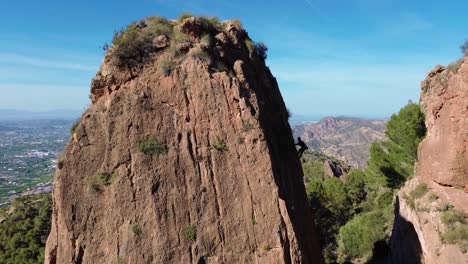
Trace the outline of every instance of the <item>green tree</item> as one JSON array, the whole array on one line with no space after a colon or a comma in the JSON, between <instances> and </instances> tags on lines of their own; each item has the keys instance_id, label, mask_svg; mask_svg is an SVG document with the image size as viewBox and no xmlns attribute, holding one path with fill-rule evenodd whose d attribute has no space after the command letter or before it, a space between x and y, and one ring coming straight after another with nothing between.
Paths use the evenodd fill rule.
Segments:
<instances>
[{"instance_id":1,"label":"green tree","mask_svg":"<svg viewBox=\"0 0 468 264\"><path fill-rule=\"evenodd\" d=\"M339 250L341 261L350 261L352 258L368 256L370 255L374 246L374 243L380 240L386 239L386 223L389 217L381 210L377 210L361 214L360 214L355 217L340 229L339 234Z\"/></svg>"},{"instance_id":2,"label":"green tree","mask_svg":"<svg viewBox=\"0 0 468 264\"><path fill-rule=\"evenodd\" d=\"M422 113L418 104L410 102L397 113L399 114L393 114L387 124L385 134L390 140L400 147L408 154L415 158L417 157L417 147L425 135L426 129L424 121L425 119L424 114Z\"/></svg>"},{"instance_id":3,"label":"green tree","mask_svg":"<svg viewBox=\"0 0 468 264\"><path fill-rule=\"evenodd\" d=\"M51 220L51 212L52 202L50 194L38 194L40 195L25 196L15 199L9 208L0 213L0 218L5 218L0 224L0 263L10 264L17 263L43 263L44 259L44 249L46 240L50 230Z\"/></svg>"}]
</instances>

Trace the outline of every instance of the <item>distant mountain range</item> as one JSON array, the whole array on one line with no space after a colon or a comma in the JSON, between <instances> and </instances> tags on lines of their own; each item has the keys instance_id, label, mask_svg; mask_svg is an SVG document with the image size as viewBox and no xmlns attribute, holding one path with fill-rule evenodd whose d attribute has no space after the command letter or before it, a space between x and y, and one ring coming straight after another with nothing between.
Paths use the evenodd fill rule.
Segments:
<instances>
[{"instance_id":1,"label":"distant mountain range","mask_svg":"<svg viewBox=\"0 0 468 264\"><path fill-rule=\"evenodd\" d=\"M385 136L384 132L386 120L376 120L348 117L326 117L317 122L312 122L294 125L293 130L295 138L300 137L311 149L339 159L344 161L354 168L364 168L369 157L369 148L372 142L382 140Z\"/></svg>"},{"instance_id":2,"label":"distant mountain range","mask_svg":"<svg viewBox=\"0 0 468 264\"><path fill-rule=\"evenodd\" d=\"M82 111L76 110L59 110L61 109L51 111L41 112L26 111L20 110L4 109L0 109L0 121L21 120L26 120L49 119L76 119L80 117Z\"/></svg>"}]
</instances>

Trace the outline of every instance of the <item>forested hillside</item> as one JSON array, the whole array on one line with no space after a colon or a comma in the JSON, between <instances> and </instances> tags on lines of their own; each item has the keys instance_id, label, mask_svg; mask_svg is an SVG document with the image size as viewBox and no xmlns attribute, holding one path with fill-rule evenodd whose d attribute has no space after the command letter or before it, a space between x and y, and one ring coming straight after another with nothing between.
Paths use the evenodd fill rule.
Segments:
<instances>
[{"instance_id":1,"label":"forested hillside","mask_svg":"<svg viewBox=\"0 0 468 264\"><path fill-rule=\"evenodd\" d=\"M393 200L395 192L399 189L406 180L412 176L414 163L417 157L417 147L425 134L424 117L418 104L410 103L393 115L387 124L385 134L388 140L373 143L370 148L370 158L365 170L353 169L341 179L334 177L316 177L321 174L308 168L308 160L303 160L303 164L306 182L306 188L309 200L314 209L316 223L321 237L324 255L328 263L352 261L358 259L366 260L372 258L377 258L385 253L393 222Z\"/></svg>"},{"instance_id":2,"label":"forested hillside","mask_svg":"<svg viewBox=\"0 0 468 264\"><path fill-rule=\"evenodd\" d=\"M38 194L40 195L24 196L15 199L9 207L2 208L0 212L0 263L5 264L16 264L23 263L28 264L39 263L43 263L44 259L44 249L46 240L50 230L50 225L52 200L50 194Z\"/></svg>"}]
</instances>

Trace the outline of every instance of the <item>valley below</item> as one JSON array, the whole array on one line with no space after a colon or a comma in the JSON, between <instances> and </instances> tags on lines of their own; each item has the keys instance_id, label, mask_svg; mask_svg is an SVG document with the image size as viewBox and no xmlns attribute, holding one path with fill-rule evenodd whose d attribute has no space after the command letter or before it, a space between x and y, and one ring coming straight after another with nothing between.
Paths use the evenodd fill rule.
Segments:
<instances>
[{"instance_id":1,"label":"valley below","mask_svg":"<svg viewBox=\"0 0 468 264\"><path fill-rule=\"evenodd\" d=\"M73 122L72 120L37 119L39 120L18 120L0 121L0 205L9 204L14 197L24 194L46 193L52 191L52 180L57 164L57 159L68 140L70 136L69 128Z\"/></svg>"},{"instance_id":2,"label":"valley below","mask_svg":"<svg viewBox=\"0 0 468 264\"><path fill-rule=\"evenodd\" d=\"M370 154L369 149L370 145L374 142L385 139L384 133L386 120L374 119L375 120L351 117L325 117L317 122L312 122L294 125L293 128L294 138L301 137L306 143L310 149L317 151L344 161L353 168L365 168Z\"/></svg>"}]
</instances>

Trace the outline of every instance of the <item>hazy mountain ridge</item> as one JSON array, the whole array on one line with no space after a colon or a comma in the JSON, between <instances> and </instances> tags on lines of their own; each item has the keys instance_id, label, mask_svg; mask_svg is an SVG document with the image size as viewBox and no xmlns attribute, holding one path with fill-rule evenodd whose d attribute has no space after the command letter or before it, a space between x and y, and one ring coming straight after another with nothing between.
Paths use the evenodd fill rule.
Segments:
<instances>
[{"instance_id":1,"label":"hazy mountain ridge","mask_svg":"<svg viewBox=\"0 0 468 264\"><path fill-rule=\"evenodd\" d=\"M0 121L19 120L26 120L49 119L76 119L80 116L82 111L78 110L59 109L50 111L39 112L31 111L20 110L10 109L0 109Z\"/></svg>"},{"instance_id":2,"label":"hazy mountain ridge","mask_svg":"<svg viewBox=\"0 0 468 264\"><path fill-rule=\"evenodd\" d=\"M364 168L369 157L369 148L372 142L382 140L385 136L385 120L371 119L365 119L353 117L325 117L318 122L299 125L293 127L295 137L301 137L311 149L342 160L351 166L357 168Z\"/></svg>"}]
</instances>

